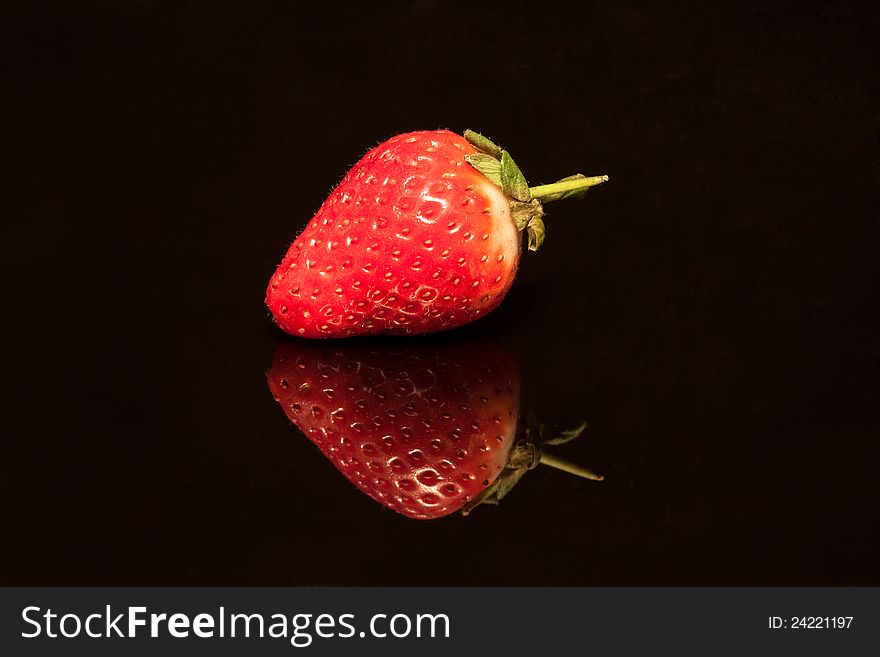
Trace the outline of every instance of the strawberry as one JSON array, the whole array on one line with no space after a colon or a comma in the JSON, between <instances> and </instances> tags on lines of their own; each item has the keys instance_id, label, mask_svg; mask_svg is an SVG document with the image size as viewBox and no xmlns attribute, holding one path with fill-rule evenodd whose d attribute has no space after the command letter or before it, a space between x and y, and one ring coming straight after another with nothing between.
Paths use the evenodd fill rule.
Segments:
<instances>
[{"instance_id":1,"label":"strawberry","mask_svg":"<svg viewBox=\"0 0 880 657\"><path fill-rule=\"evenodd\" d=\"M266 303L279 327L292 335L310 338L329 338L380 333L399 334L429 333L461 326L497 308L513 283L520 257L521 231L528 233L529 249L536 250L545 238L541 203L581 193L607 179L607 175L587 179L579 174L550 185L530 188L509 153L481 135L467 130L464 137L444 129L400 134L372 149L350 170L288 250L267 286Z\"/></svg>"},{"instance_id":2,"label":"strawberry","mask_svg":"<svg viewBox=\"0 0 880 657\"><path fill-rule=\"evenodd\" d=\"M410 518L432 519L470 508L480 502L497 502L524 473L543 459L540 452L530 441L518 437L519 379L516 365L508 352L496 345L458 345L383 349L367 345L347 345L331 348L287 341L279 346L266 378L274 399L279 402L287 416L355 486L378 502ZM588 473L556 458L549 464Z\"/></svg>"}]
</instances>

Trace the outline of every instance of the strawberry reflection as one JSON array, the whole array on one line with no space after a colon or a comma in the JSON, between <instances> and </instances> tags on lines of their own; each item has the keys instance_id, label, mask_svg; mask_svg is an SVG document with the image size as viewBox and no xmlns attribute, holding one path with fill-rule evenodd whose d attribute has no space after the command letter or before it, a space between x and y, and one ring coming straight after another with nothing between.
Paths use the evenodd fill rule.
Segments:
<instances>
[{"instance_id":1,"label":"strawberry reflection","mask_svg":"<svg viewBox=\"0 0 880 657\"><path fill-rule=\"evenodd\" d=\"M574 438L579 429L547 442L533 421L520 431L520 381L515 360L504 347L496 343L437 343L401 347L384 344L322 344L285 341L278 348L267 376L271 392L289 418L356 487L380 503L410 518L432 519L500 500L525 472L542 462L597 480L595 474L542 452L542 444L556 444Z\"/></svg>"}]
</instances>

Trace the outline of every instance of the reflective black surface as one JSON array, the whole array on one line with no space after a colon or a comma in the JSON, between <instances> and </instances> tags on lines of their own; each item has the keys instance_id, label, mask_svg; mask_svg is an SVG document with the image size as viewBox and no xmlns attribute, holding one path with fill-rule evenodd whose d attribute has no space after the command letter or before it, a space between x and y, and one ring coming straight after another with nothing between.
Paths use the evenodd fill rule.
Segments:
<instances>
[{"instance_id":1,"label":"reflective black surface","mask_svg":"<svg viewBox=\"0 0 880 657\"><path fill-rule=\"evenodd\" d=\"M674 3L652 9L630 3L581 3L580 13L530 3L499 14L485 5L471 7L467 18L441 3L418 2L377 17L370 9L318 12L283 3L161 6L148 2L92 9L19 5L4 19L12 178L4 205L4 408L0 584L880 584L877 497L880 360L877 274L876 11L855 3L807 9L771 3L724 9ZM527 254L513 291L497 313L457 333L454 340L499 340L515 354L522 377L523 409L564 427L588 419L589 432L565 448L565 456L605 474L601 484L538 468L498 506L423 523L396 514L359 493L287 419L268 391L265 375L280 340L262 304L264 287L286 246L348 167L366 148L397 132L442 126L481 129L513 150L527 176L546 181L576 171L610 173L612 180L583 199L549 207L547 242L540 254Z\"/></svg>"}]
</instances>

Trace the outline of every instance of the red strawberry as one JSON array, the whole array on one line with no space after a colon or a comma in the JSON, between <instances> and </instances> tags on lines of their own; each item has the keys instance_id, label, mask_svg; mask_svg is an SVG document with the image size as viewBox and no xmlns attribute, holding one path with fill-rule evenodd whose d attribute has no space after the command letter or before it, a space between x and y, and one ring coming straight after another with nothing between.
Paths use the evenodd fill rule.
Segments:
<instances>
[{"instance_id":1,"label":"red strawberry","mask_svg":"<svg viewBox=\"0 0 880 657\"><path fill-rule=\"evenodd\" d=\"M520 255L520 231L528 231L530 249L538 249L544 237L541 201L554 200L579 193L608 178L575 176L553 184L530 188L509 154L481 135L467 131L463 137L447 130L400 134L372 149L352 168L290 248L269 283L266 302L280 328L296 336L326 338L379 333L408 334L433 332L460 326L488 313L499 305L513 283Z\"/></svg>"},{"instance_id":2,"label":"red strawberry","mask_svg":"<svg viewBox=\"0 0 880 657\"><path fill-rule=\"evenodd\" d=\"M519 406L519 376L510 354L496 345L452 345L403 349L384 349L356 344L331 348L288 342L280 344L267 377L271 392L289 418L356 487L380 503L409 517L423 519L439 518L482 501L495 502L530 468L543 458L536 446L517 437ZM549 464L570 469L575 467L555 459Z\"/></svg>"}]
</instances>

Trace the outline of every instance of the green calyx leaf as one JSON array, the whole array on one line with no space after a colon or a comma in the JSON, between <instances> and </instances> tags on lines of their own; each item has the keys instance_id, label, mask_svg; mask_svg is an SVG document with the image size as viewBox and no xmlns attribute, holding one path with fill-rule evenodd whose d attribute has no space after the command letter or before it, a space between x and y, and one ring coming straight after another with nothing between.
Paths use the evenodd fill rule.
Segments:
<instances>
[{"instance_id":1,"label":"green calyx leaf","mask_svg":"<svg viewBox=\"0 0 880 657\"><path fill-rule=\"evenodd\" d=\"M497 186L502 187L501 168L501 162L497 159L487 154L480 153L472 155L466 155L465 160L476 169Z\"/></svg>"},{"instance_id":2,"label":"green calyx leaf","mask_svg":"<svg viewBox=\"0 0 880 657\"><path fill-rule=\"evenodd\" d=\"M513 446L508 457L508 461L504 469L493 483L465 505L462 509L463 515L467 515L477 506L484 504L497 505L519 481L526 472L537 467L541 458L541 450L537 445L529 441L527 437L519 437Z\"/></svg>"},{"instance_id":3,"label":"green calyx leaf","mask_svg":"<svg viewBox=\"0 0 880 657\"><path fill-rule=\"evenodd\" d=\"M464 132L464 137L474 148L499 160L502 158L502 149L487 137L469 129Z\"/></svg>"},{"instance_id":4,"label":"green calyx leaf","mask_svg":"<svg viewBox=\"0 0 880 657\"><path fill-rule=\"evenodd\" d=\"M527 232L528 240L528 249L532 251L537 251L543 243L545 235L545 226L542 218L544 213L540 202L536 198L528 203L514 200L510 202L512 218L518 230Z\"/></svg>"},{"instance_id":5,"label":"green calyx leaf","mask_svg":"<svg viewBox=\"0 0 880 657\"><path fill-rule=\"evenodd\" d=\"M520 231L524 230L532 220L543 216L543 209L540 203L536 200L526 203L514 200L510 203L512 217L517 228Z\"/></svg>"},{"instance_id":6,"label":"green calyx leaf","mask_svg":"<svg viewBox=\"0 0 880 657\"><path fill-rule=\"evenodd\" d=\"M519 481L528 470L525 468L506 468L498 477L494 483L467 503L462 509L462 515L467 516L473 509L482 504L486 504L497 505L510 491Z\"/></svg>"},{"instance_id":7,"label":"green calyx leaf","mask_svg":"<svg viewBox=\"0 0 880 657\"><path fill-rule=\"evenodd\" d=\"M553 438L544 440L542 444L549 445L562 445L571 441L580 436L588 427L588 423L584 420L577 426L573 428L561 431L558 436ZM547 431L542 428L542 435Z\"/></svg>"},{"instance_id":8,"label":"green calyx leaf","mask_svg":"<svg viewBox=\"0 0 880 657\"><path fill-rule=\"evenodd\" d=\"M521 202L529 202L532 198L526 179L510 154L486 137L471 130L465 130L464 138L480 152L466 157L467 162L500 187L509 198Z\"/></svg>"},{"instance_id":9,"label":"green calyx leaf","mask_svg":"<svg viewBox=\"0 0 880 657\"><path fill-rule=\"evenodd\" d=\"M508 197L521 202L527 202L532 200L527 181L510 154L486 137L471 130L465 130L464 138L480 152L476 154L466 156L465 160L494 183L500 186Z\"/></svg>"},{"instance_id":10,"label":"green calyx leaf","mask_svg":"<svg viewBox=\"0 0 880 657\"><path fill-rule=\"evenodd\" d=\"M539 217L535 217L527 224L528 244L528 249L531 251L537 251L543 243L545 238L545 226L543 220Z\"/></svg>"},{"instance_id":11,"label":"green calyx leaf","mask_svg":"<svg viewBox=\"0 0 880 657\"><path fill-rule=\"evenodd\" d=\"M507 151L502 151L500 163L502 188L506 195L521 202L527 202L531 200L531 195L527 181L521 171Z\"/></svg>"}]
</instances>

